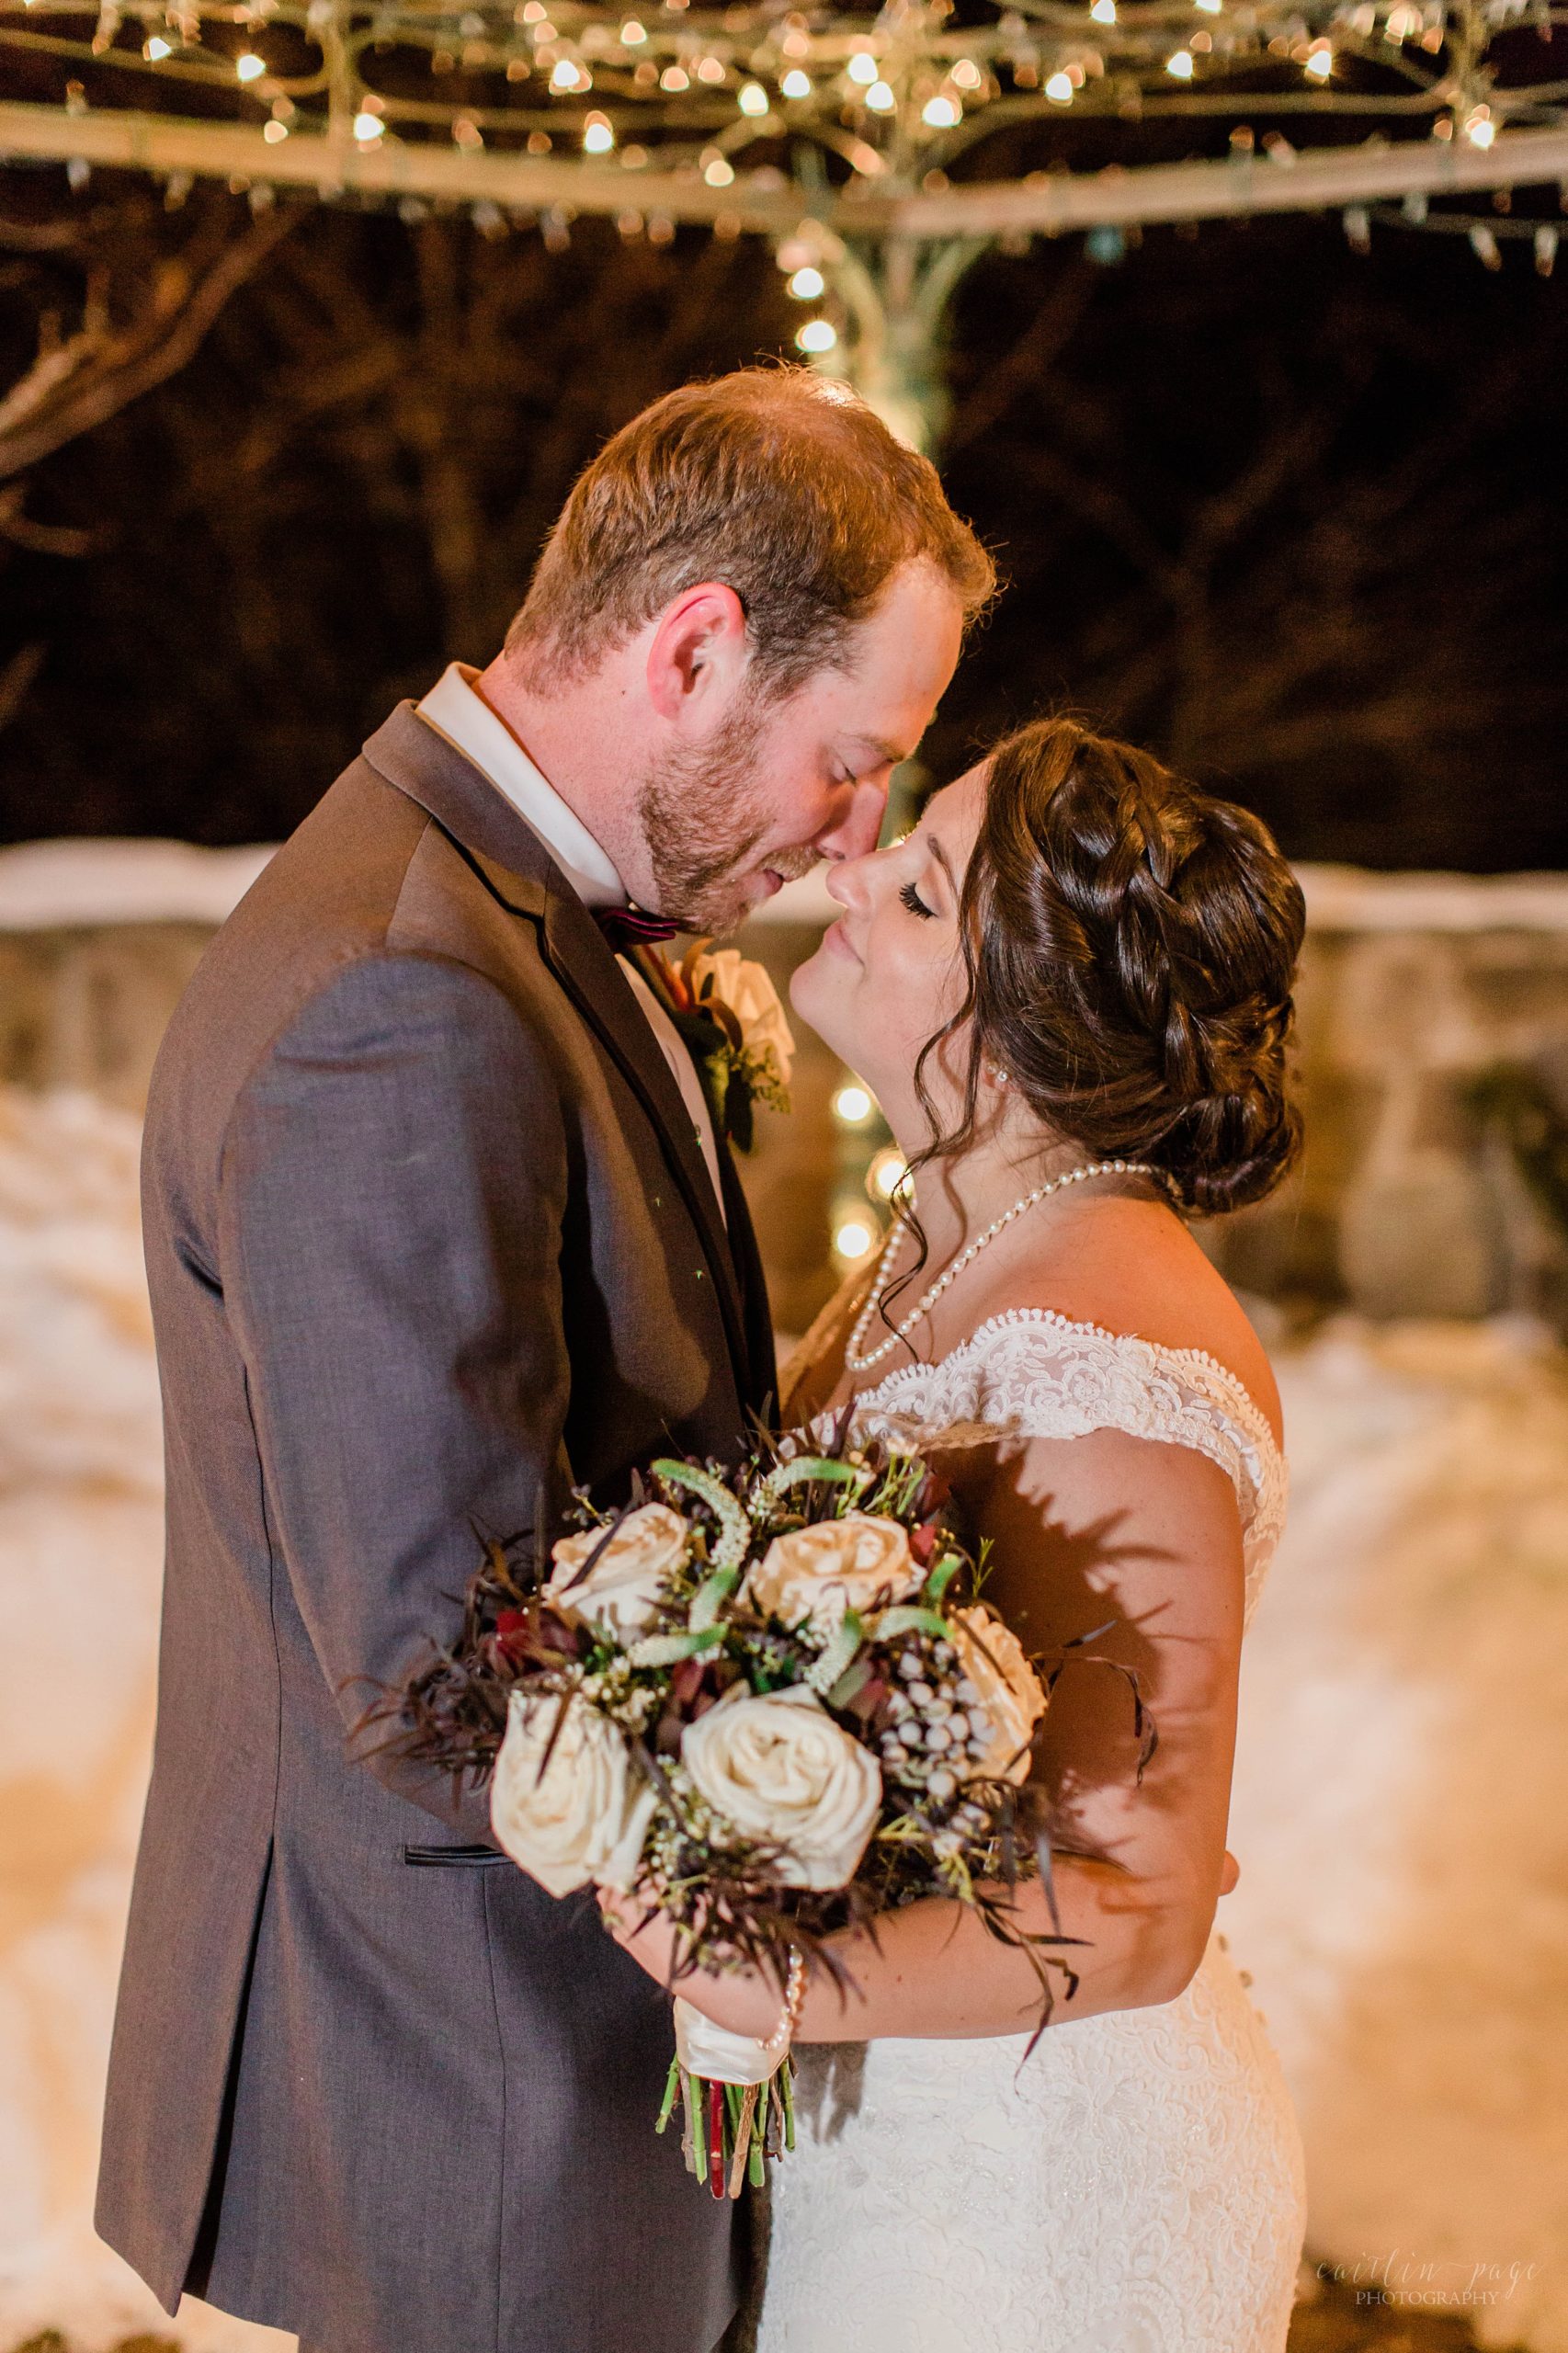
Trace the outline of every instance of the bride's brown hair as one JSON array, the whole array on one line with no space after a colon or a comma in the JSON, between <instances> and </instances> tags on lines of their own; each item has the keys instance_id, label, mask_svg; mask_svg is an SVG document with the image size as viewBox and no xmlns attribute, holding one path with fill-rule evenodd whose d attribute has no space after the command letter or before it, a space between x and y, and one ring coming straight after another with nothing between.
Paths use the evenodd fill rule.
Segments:
<instances>
[{"instance_id":1,"label":"bride's brown hair","mask_svg":"<svg viewBox=\"0 0 1568 2353\"><path fill-rule=\"evenodd\" d=\"M1213 1216L1264 1198L1286 1175L1301 1148L1301 1121L1289 1070L1294 972L1305 928L1302 892L1267 827L1249 812L1187 783L1148 754L1061 717L1031 723L1004 740L990 756L983 813L961 891L960 926L967 983L962 1006L921 1053L915 1076L935 1138L918 1164L951 1157L974 1140L983 1065L1001 1071L1045 1127L1094 1160L1122 1158L1153 1165L1189 1213ZM927 1057L970 1024L962 1120L950 1135L940 1135L923 1074Z\"/></svg>"}]
</instances>

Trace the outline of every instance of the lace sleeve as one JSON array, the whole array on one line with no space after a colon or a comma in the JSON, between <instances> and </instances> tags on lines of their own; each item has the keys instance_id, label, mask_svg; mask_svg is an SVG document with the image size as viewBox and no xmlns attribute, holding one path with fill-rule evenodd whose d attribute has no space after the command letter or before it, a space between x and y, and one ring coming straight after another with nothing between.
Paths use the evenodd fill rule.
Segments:
<instances>
[{"instance_id":1,"label":"lace sleeve","mask_svg":"<svg viewBox=\"0 0 1568 2353\"><path fill-rule=\"evenodd\" d=\"M1039 1310L1018 1310L992 1320L937 1364L907 1366L860 1395L856 1418L857 1429L907 1445L979 1446L1008 1434L1019 1438L1068 1438L1107 1429L1199 1451L1225 1470L1235 1490L1243 1529L1249 1618L1285 1519L1287 1469L1264 1414L1235 1377L1203 1352L1169 1349L1133 1336L1112 1334Z\"/></svg>"}]
</instances>

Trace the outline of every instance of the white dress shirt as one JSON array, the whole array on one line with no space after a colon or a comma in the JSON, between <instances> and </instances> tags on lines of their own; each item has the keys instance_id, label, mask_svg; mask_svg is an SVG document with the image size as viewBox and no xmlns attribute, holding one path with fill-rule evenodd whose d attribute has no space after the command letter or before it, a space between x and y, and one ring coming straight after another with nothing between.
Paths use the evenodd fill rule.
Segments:
<instances>
[{"instance_id":1,"label":"white dress shirt","mask_svg":"<svg viewBox=\"0 0 1568 2353\"><path fill-rule=\"evenodd\" d=\"M548 851L586 908L625 907L630 894L604 849L540 770L517 739L473 688L478 671L455 661L416 707L418 716L472 763L510 801ZM691 1120L722 1215L723 1200L710 1108L695 1064L669 1015L633 964L620 957L619 964L666 1060Z\"/></svg>"}]
</instances>

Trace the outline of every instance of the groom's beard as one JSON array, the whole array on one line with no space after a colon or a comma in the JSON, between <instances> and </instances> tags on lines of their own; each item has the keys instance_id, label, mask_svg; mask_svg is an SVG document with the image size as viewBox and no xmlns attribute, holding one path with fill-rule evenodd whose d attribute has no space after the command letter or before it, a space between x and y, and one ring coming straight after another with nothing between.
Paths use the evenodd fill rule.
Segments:
<instances>
[{"instance_id":1,"label":"groom's beard","mask_svg":"<svg viewBox=\"0 0 1568 2353\"><path fill-rule=\"evenodd\" d=\"M658 912L690 931L717 934L730 929L747 914L751 902L743 885L774 818L758 776L758 756L767 733L761 712L744 707L727 720L709 743L694 749L671 751L646 777L638 794L638 813L654 881ZM766 861L788 880L808 872L819 860L815 850L808 846L778 851Z\"/></svg>"}]
</instances>

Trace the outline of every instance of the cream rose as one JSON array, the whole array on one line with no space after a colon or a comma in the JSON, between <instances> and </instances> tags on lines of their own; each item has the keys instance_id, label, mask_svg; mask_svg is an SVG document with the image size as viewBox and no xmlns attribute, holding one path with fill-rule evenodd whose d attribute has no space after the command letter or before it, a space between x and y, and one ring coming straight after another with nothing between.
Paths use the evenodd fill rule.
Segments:
<instances>
[{"instance_id":1,"label":"cream rose","mask_svg":"<svg viewBox=\"0 0 1568 2353\"><path fill-rule=\"evenodd\" d=\"M882 1797L881 1771L870 1753L842 1731L806 1687L797 1686L771 1695L728 1698L687 1727L682 1737L682 1759L694 1785L714 1812L747 1839L776 1843L782 1852L780 1877L789 1884L822 1891L838 1890L851 1879L875 1826Z\"/></svg>"},{"instance_id":2,"label":"cream rose","mask_svg":"<svg viewBox=\"0 0 1568 2353\"><path fill-rule=\"evenodd\" d=\"M1047 1704L1044 1691L1013 1631L986 1607L977 1606L954 1613L951 1631L962 1675L980 1695L969 1704L970 1714L983 1713L991 1734L984 1754L971 1768L978 1776L1008 1779L1021 1785L1030 1773L1029 1742Z\"/></svg>"},{"instance_id":3,"label":"cream rose","mask_svg":"<svg viewBox=\"0 0 1568 2353\"><path fill-rule=\"evenodd\" d=\"M606 1543L603 1529L593 1529L559 1540L552 1548L553 1571L544 1588L544 1597L559 1611L603 1628L622 1643L631 1643L650 1630L668 1578L684 1557L691 1534L687 1523L673 1508L658 1504L645 1506L627 1515ZM585 1562L602 1542L604 1549L590 1573L575 1584Z\"/></svg>"},{"instance_id":4,"label":"cream rose","mask_svg":"<svg viewBox=\"0 0 1568 2353\"><path fill-rule=\"evenodd\" d=\"M917 1588L923 1574L911 1555L905 1529L894 1520L852 1511L836 1519L816 1523L777 1538L749 1574L748 1591L758 1607L792 1627L809 1619L813 1630L826 1638L836 1631L846 1608L863 1609L878 1598L903 1600Z\"/></svg>"},{"instance_id":5,"label":"cream rose","mask_svg":"<svg viewBox=\"0 0 1568 2353\"><path fill-rule=\"evenodd\" d=\"M713 992L734 1015L741 1026L743 1048L762 1058L772 1055L780 1081L789 1084L795 1050L794 1040L778 996L764 967L731 949L699 955L690 961L690 979L694 993L700 998L705 982L711 978Z\"/></svg>"},{"instance_id":6,"label":"cream rose","mask_svg":"<svg viewBox=\"0 0 1568 2353\"><path fill-rule=\"evenodd\" d=\"M490 1817L496 1840L508 1856L558 1898L594 1881L624 1890L632 1881L654 1803L653 1791L634 1779L626 1738L614 1724L574 1694L553 1750L549 1747L562 1704L560 1695L528 1695L515 1691L510 1697L507 1726L494 1771ZM549 1767L540 1774L548 1749Z\"/></svg>"}]
</instances>

